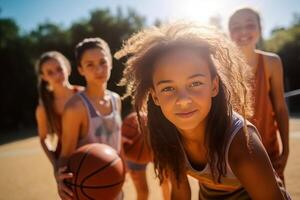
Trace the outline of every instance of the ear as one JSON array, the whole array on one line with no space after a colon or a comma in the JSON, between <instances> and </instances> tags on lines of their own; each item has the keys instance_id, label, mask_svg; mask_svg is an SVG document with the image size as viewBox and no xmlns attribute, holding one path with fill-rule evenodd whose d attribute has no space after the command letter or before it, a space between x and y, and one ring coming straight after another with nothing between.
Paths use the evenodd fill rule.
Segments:
<instances>
[{"instance_id":1,"label":"ear","mask_svg":"<svg viewBox=\"0 0 300 200\"><path fill-rule=\"evenodd\" d=\"M150 93L155 104L155 105L160 106L156 93L154 89L152 87L150 90Z\"/></svg>"},{"instance_id":2,"label":"ear","mask_svg":"<svg viewBox=\"0 0 300 200\"><path fill-rule=\"evenodd\" d=\"M219 78L217 75L212 81L212 97L214 97L218 95L219 89Z\"/></svg>"}]
</instances>

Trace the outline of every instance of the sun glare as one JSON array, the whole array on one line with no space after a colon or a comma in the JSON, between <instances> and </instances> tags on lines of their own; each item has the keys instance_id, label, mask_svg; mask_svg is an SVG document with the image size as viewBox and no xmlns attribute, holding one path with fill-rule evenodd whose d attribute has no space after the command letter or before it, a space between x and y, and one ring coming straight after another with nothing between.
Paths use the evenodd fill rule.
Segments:
<instances>
[{"instance_id":1,"label":"sun glare","mask_svg":"<svg viewBox=\"0 0 300 200\"><path fill-rule=\"evenodd\" d=\"M224 1L216 0L184 0L186 1L180 0L176 0L173 5L172 14L172 18L181 19L187 19L189 20L198 21L206 23L210 17L216 16L221 14L225 6Z\"/></svg>"}]
</instances>

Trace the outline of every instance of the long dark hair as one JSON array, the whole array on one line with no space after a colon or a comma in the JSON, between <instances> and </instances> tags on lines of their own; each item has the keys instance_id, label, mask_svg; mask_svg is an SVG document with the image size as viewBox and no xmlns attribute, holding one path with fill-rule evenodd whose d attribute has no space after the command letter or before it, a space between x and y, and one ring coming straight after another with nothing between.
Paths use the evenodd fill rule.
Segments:
<instances>
[{"instance_id":1,"label":"long dark hair","mask_svg":"<svg viewBox=\"0 0 300 200\"><path fill-rule=\"evenodd\" d=\"M143 132L148 133L148 138L154 154L154 164L157 175L162 182L166 174L167 176L169 171L174 174L178 182L185 173L185 162L184 153L181 148L180 140L180 136L177 129L170 121L166 119L159 106L154 104L150 91L153 86L152 75L155 61L171 50L184 48L193 49L198 55L206 60L208 64L212 78L219 78L219 92L212 100L212 106L207 118L207 122L205 134L205 144L208 154L208 161L211 167L211 172L213 177L216 182L220 182L221 176L226 175L226 168L225 149L228 139L231 126L232 110L239 112L244 118L251 116L252 112L252 108L250 94L248 91L252 77L248 70L247 65L237 48L223 34L212 28L188 23L177 23L156 28L156 27L141 31L129 39L124 45L123 49L116 53L116 57L129 56L123 76L120 84L127 86L127 92L125 96L130 94L133 98L133 102L137 111L146 110L148 115L148 127L142 128Z\"/></svg>"},{"instance_id":2,"label":"long dark hair","mask_svg":"<svg viewBox=\"0 0 300 200\"><path fill-rule=\"evenodd\" d=\"M57 115L54 108L54 96L53 92L49 88L48 82L44 80L41 78L42 70L42 65L46 62L52 59L58 61L63 68L67 68L66 69L69 74L71 72L71 68L70 63L66 57L62 54L60 52L54 51L50 51L42 54L37 62L36 66L36 70L38 75L38 90L39 94L40 102L44 107L45 108L46 116L48 121L48 125L49 133L54 134L52 133L56 133L61 130L60 129L60 120L57 119Z\"/></svg>"}]
</instances>

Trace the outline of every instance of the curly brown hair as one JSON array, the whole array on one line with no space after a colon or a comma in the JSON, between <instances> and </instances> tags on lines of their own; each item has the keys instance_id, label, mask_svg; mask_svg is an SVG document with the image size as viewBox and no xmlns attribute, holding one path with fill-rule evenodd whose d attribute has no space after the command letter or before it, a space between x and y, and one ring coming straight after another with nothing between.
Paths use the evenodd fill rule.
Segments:
<instances>
[{"instance_id":1,"label":"curly brown hair","mask_svg":"<svg viewBox=\"0 0 300 200\"><path fill-rule=\"evenodd\" d=\"M120 85L126 85L127 91L124 96L132 96L134 106L137 112L146 111L148 116L147 127L142 127L142 131L146 134L153 151L155 171L161 182L168 173L173 173L179 183L181 177L185 172L184 154L180 146L180 134L174 125L165 118L159 106L154 104L150 91L153 86L152 74L155 62L168 51L180 48L187 48L195 50L198 54L206 60L209 65L211 74L213 78L219 77L219 93L212 101L212 107L208 115L208 120L205 135L205 142L212 174L215 181L220 182L220 177L226 174L225 149L228 138L228 134L231 127L232 111L238 112L246 119L252 115L252 98L249 90L253 75L237 47L222 33L212 27L204 26L189 22L179 22L155 27L143 30L135 34L126 41L121 49L115 55L116 58L127 57L126 65ZM247 134L245 126L243 131ZM139 117L140 125L142 119Z\"/></svg>"}]
</instances>

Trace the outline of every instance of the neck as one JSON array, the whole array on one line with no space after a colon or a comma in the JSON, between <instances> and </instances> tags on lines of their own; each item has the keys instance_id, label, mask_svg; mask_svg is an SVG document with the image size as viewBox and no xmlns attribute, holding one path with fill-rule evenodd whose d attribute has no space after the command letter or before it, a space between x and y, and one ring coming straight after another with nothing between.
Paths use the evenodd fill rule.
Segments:
<instances>
[{"instance_id":1,"label":"neck","mask_svg":"<svg viewBox=\"0 0 300 200\"><path fill-rule=\"evenodd\" d=\"M107 87L106 83L100 86L98 85L94 85L88 84L86 88L86 92L88 96L92 99L96 100L96 101L100 100L104 100L103 99L105 95L105 92Z\"/></svg>"},{"instance_id":2,"label":"neck","mask_svg":"<svg viewBox=\"0 0 300 200\"><path fill-rule=\"evenodd\" d=\"M200 123L196 128L187 130L179 130L180 134L181 132L182 141L184 145L184 146L197 145L204 145L205 141L205 132L206 128L205 124L207 123Z\"/></svg>"}]
</instances>

